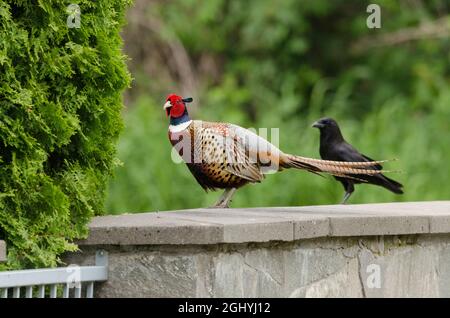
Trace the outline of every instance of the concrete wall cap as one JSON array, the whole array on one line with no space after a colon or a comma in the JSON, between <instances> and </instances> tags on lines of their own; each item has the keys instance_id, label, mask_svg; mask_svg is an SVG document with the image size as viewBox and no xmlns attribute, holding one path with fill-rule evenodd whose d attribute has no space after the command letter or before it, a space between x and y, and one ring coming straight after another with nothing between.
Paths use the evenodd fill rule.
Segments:
<instances>
[{"instance_id":1,"label":"concrete wall cap","mask_svg":"<svg viewBox=\"0 0 450 318\"><path fill-rule=\"evenodd\" d=\"M192 244L242 243L253 242L287 241L330 236L331 237L443 233L450 233L450 201L429 201L427 202L414 202L318 206L216 209L198 209L174 211L102 216L94 218L90 224L90 234L88 238L77 243L81 245L129 245Z\"/></svg>"}]
</instances>

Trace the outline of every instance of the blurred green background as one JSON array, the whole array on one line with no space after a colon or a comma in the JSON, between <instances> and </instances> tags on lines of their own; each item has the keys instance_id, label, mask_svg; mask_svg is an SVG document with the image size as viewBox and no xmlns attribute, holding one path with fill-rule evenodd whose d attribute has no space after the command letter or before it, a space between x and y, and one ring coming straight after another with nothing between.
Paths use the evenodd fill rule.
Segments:
<instances>
[{"instance_id":1,"label":"blurred green background","mask_svg":"<svg viewBox=\"0 0 450 318\"><path fill-rule=\"evenodd\" d=\"M118 157L122 163L110 183L106 211L111 214L202 207L212 205L221 193L206 194L196 182L184 164L173 164L167 133L168 120L162 109L166 94L174 92L195 98L190 108L191 117L205 120L230 122L245 127L280 128L280 147L283 151L304 156L318 157L319 131L310 127L314 121L323 116L334 117L340 124L345 138L366 155L379 159L396 158L400 160L388 164L389 169L401 169L403 173L389 175L405 185L405 195L397 196L382 188L360 184L349 202L354 203L450 199L450 31L450 2L445 0L421 0L377 1L381 8L381 29L369 29L366 25L368 1L321 0L311 1L283 0L234 1L216 0L201 1L187 0L158 1L136 0L128 15L128 25L123 33L126 54L130 57L129 67L134 79L131 89L126 92L125 130L120 140ZM340 184L330 177L322 178L303 171L288 170L268 177L263 183L244 187L234 197L232 207L281 206L329 204L339 203L344 193Z\"/></svg>"}]
</instances>

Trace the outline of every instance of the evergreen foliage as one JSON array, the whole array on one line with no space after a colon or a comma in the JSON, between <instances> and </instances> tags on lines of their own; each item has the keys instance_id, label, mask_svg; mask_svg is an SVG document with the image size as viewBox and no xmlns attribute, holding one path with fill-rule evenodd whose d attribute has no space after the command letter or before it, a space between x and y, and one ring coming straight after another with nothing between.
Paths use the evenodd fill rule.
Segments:
<instances>
[{"instance_id":1,"label":"evergreen foliage","mask_svg":"<svg viewBox=\"0 0 450 318\"><path fill-rule=\"evenodd\" d=\"M72 240L86 236L88 222L93 215L102 213L105 185L115 163L116 140L122 127L121 112L122 106L121 93L130 80L121 50L122 43L119 32L124 22L124 14L130 0L82 0L78 1L48 0L16 0L12 1L0 1L0 238L8 242L8 262L3 268L55 266L61 253L77 249ZM67 24L68 13L67 8L72 2L78 4L81 12L80 28L69 28Z\"/></svg>"}]
</instances>

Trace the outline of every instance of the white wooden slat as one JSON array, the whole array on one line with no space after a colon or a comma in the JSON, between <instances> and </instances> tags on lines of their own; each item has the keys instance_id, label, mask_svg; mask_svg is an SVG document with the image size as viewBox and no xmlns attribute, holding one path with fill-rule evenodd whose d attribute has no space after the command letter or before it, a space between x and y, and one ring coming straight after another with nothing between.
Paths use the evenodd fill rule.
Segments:
<instances>
[{"instance_id":1,"label":"white wooden slat","mask_svg":"<svg viewBox=\"0 0 450 318\"><path fill-rule=\"evenodd\" d=\"M45 298L45 285L40 285L38 291L38 298Z\"/></svg>"},{"instance_id":2,"label":"white wooden slat","mask_svg":"<svg viewBox=\"0 0 450 318\"><path fill-rule=\"evenodd\" d=\"M65 284L63 288L64 288L63 291L63 298L69 298L70 291L69 284Z\"/></svg>"},{"instance_id":3,"label":"white wooden slat","mask_svg":"<svg viewBox=\"0 0 450 318\"><path fill-rule=\"evenodd\" d=\"M14 287L13 290L13 298L19 298L20 296L20 287Z\"/></svg>"},{"instance_id":4,"label":"white wooden slat","mask_svg":"<svg viewBox=\"0 0 450 318\"><path fill-rule=\"evenodd\" d=\"M89 282L87 283L86 292L86 298L93 298L94 288L94 282Z\"/></svg>"},{"instance_id":5,"label":"white wooden slat","mask_svg":"<svg viewBox=\"0 0 450 318\"><path fill-rule=\"evenodd\" d=\"M25 297L28 298L32 298L33 294L33 287L31 286L27 286L26 288Z\"/></svg>"},{"instance_id":6,"label":"white wooden slat","mask_svg":"<svg viewBox=\"0 0 450 318\"><path fill-rule=\"evenodd\" d=\"M51 285L50 290L50 298L56 298L57 296L57 286L58 285L55 284Z\"/></svg>"},{"instance_id":7,"label":"white wooden slat","mask_svg":"<svg viewBox=\"0 0 450 318\"><path fill-rule=\"evenodd\" d=\"M79 288L75 288L75 298L81 298L81 285Z\"/></svg>"}]
</instances>

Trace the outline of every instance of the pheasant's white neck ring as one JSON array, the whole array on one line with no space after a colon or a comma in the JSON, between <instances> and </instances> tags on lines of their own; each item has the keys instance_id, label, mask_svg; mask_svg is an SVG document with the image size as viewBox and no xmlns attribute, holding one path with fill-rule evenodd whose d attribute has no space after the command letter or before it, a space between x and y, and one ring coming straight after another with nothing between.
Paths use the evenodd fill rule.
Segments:
<instances>
[{"instance_id":1,"label":"pheasant's white neck ring","mask_svg":"<svg viewBox=\"0 0 450 318\"><path fill-rule=\"evenodd\" d=\"M179 132L184 130L187 129L192 122L192 120L188 120L188 121L175 125L169 125L169 131L172 132Z\"/></svg>"}]
</instances>

